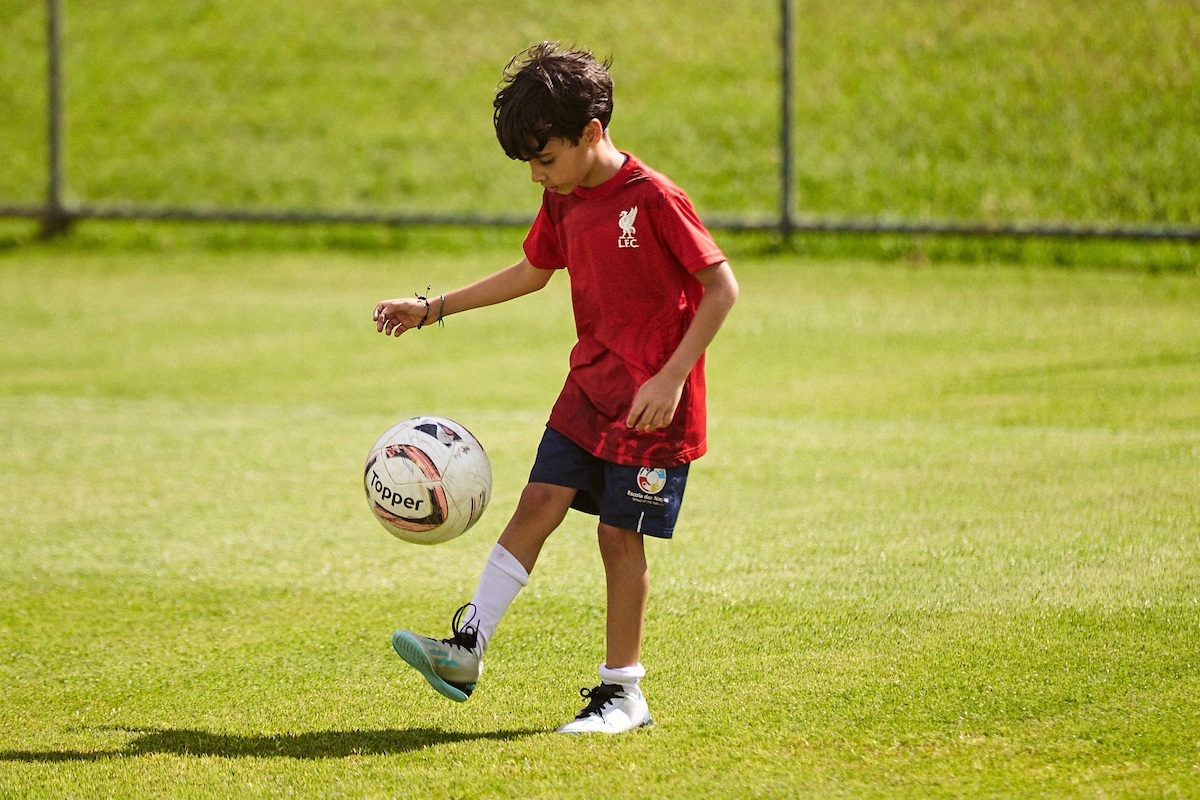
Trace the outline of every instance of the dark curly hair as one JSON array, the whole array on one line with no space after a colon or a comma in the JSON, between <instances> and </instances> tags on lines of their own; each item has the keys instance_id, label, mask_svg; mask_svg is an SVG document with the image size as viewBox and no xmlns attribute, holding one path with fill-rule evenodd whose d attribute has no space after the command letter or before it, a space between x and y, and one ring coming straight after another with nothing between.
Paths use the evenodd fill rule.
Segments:
<instances>
[{"instance_id":1,"label":"dark curly hair","mask_svg":"<svg viewBox=\"0 0 1200 800\"><path fill-rule=\"evenodd\" d=\"M498 139L506 154L512 159L528 161L544 148L551 138L564 138L577 144L589 120L597 119L607 131L613 108L612 80L608 70L612 60L599 62L589 50L566 48L556 42L542 42L515 56L506 67L494 101L494 123Z\"/></svg>"}]
</instances>

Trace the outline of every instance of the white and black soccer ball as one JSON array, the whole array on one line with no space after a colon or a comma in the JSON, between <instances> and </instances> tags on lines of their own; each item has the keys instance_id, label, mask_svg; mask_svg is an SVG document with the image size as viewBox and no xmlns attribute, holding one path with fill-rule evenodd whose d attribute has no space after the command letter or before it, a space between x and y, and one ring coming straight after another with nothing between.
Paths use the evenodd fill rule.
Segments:
<instances>
[{"instance_id":1,"label":"white and black soccer ball","mask_svg":"<svg viewBox=\"0 0 1200 800\"><path fill-rule=\"evenodd\" d=\"M466 531L480 518L490 498L492 482L490 463L480 443L467 429L452 420L433 416L422 416L403 421L388 429L372 446L365 466L364 485L371 510L388 532L405 541L418 544L437 544L453 539Z\"/></svg>"}]
</instances>

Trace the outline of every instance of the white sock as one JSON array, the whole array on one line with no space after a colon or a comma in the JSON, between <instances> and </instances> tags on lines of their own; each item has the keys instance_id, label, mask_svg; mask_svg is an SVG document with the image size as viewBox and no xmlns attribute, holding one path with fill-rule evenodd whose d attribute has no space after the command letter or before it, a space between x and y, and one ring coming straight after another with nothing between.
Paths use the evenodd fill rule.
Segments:
<instances>
[{"instance_id":1,"label":"white sock","mask_svg":"<svg viewBox=\"0 0 1200 800\"><path fill-rule=\"evenodd\" d=\"M497 543L492 550L483 569L472 603L475 607L475 615L471 623L477 626L479 655L483 654L502 617L521 589L528 584L529 575L521 563L506 549Z\"/></svg>"},{"instance_id":2,"label":"white sock","mask_svg":"<svg viewBox=\"0 0 1200 800\"><path fill-rule=\"evenodd\" d=\"M600 666L599 673L602 683L615 684L619 685L630 694L635 694L639 692L638 683L646 674L645 668L639 663L635 665L612 669L604 665Z\"/></svg>"}]
</instances>

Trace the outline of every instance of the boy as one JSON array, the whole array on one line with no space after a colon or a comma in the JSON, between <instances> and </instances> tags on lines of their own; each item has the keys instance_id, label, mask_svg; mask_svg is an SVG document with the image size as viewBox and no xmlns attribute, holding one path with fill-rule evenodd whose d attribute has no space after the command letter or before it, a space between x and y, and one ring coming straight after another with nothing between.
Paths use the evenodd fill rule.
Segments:
<instances>
[{"instance_id":1,"label":"boy","mask_svg":"<svg viewBox=\"0 0 1200 800\"><path fill-rule=\"evenodd\" d=\"M466 287L432 298L402 298L380 302L373 313L378 332L395 336L461 311L502 302L543 288L557 269L568 269L578 336L565 385L553 408L531 474L514 513L485 564L474 598L455 613L451 638L438 640L399 630L392 636L395 651L443 695L462 703L472 693L482 670L482 657L503 614L528 581L544 542L572 508L599 516L598 535L607 587L606 654L598 687L580 692L589 702L576 718L557 729L563 733L617 733L653 724L639 682L646 672L639 661L649 583L643 536L671 538L691 462L706 451L703 354L736 299L738 288L733 273L681 190L612 144L607 128L612 112L612 82L606 67L587 52L544 42L512 59L494 102L494 127L507 156L530 164L532 180L544 186L542 207L526 239L524 260Z\"/></svg>"}]
</instances>

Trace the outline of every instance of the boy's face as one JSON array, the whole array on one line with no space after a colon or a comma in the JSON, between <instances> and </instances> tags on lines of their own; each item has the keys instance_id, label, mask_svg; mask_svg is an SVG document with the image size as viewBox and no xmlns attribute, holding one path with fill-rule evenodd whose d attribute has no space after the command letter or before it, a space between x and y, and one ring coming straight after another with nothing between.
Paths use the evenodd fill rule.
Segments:
<instances>
[{"instance_id":1,"label":"boy's face","mask_svg":"<svg viewBox=\"0 0 1200 800\"><path fill-rule=\"evenodd\" d=\"M551 138L545 147L530 159L531 179L545 188L564 195L569 194L578 186L583 185L591 166L588 157L589 149L582 139L576 144L565 138Z\"/></svg>"},{"instance_id":2,"label":"boy's face","mask_svg":"<svg viewBox=\"0 0 1200 800\"><path fill-rule=\"evenodd\" d=\"M600 185L608 176L600 176L602 169L598 167L598 160L595 156L597 144L603 139L604 131L599 122L593 119L584 129L578 143L565 138L551 138L544 147L530 158L531 179L545 188L564 195L569 194L580 185L589 188Z\"/></svg>"}]
</instances>

